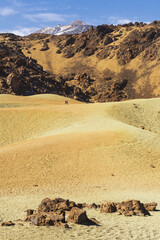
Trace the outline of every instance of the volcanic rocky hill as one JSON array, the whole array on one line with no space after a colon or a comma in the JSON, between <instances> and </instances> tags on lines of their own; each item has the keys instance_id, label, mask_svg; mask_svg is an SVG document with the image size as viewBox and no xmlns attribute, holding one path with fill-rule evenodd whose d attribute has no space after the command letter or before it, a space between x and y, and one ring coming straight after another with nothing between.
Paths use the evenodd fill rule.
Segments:
<instances>
[{"instance_id":1,"label":"volcanic rocky hill","mask_svg":"<svg viewBox=\"0 0 160 240\"><path fill-rule=\"evenodd\" d=\"M2 94L6 93L18 95L31 95L45 93L53 93L65 96L68 96L72 98L75 98L82 101L88 101L88 97L82 92L80 88L76 87L71 87L67 84L63 78L47 72L43 70L43 67L37 63L37 61L31 58L24 55L16 42L23 41L23 39L14 35L6 34L2 36L5 38L9 38L10 43L1 42L0 45L0 93Z\"/></svg>"},{"instance_id":2,"label":"volcanic rocky hill","mask_svg":"<svg viewBox=\"0 0 160 240\"><path fill-rule=\"evenodd\" d=\"M11 93L19 95L28 95L42 93L55 93L77 99L81 101L92 102L119 101L128 99L160 97L160 60L159 56L160 38L160 21L155 21L150 24L137 23L114 26L102 25L95 28L91 27L89 31L83 33L77 34L56 36L43 34L34 34L24 37L19 37L12 34L0 34L1 43L0 50L1 55L0 64L0 75L1 93Z\"/></svg>"}]
</instances>

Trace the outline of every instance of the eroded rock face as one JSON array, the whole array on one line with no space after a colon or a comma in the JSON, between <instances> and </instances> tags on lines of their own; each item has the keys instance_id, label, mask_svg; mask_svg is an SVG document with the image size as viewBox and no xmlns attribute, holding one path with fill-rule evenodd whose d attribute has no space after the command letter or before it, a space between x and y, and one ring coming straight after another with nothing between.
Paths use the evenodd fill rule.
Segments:
<instances>
[{"instance_id":1,"label":"eroded rock face","mask_svg":"<svg viewBox=\"0 0 160 240\"><path fill-rule=\"evenodd\" d=\"M29 209L25 212L27 212L27 217L23 220L24 222L28 221L29 222L33 225L40 226L59 226L64 228L68 228L69 227L66 221L69 223L69 222L79 224L91 225L95 225L99 224L97 220L95 219L89 219L86 214L86 212L81 208L86 207L86 204L82 204L80 203L76 204L75 202L67 200L61 198L49 199L51 198L47 198L43 199L37 210ZM67 212L68 216L67 221L65 218Z\"/></svg>"},{"instance_id":2,"label":"eroded rock face","mask_svg":"<svg viewBox=\"0 0 160 240\"><path fill-rule=\"evenodd\" d=\"M43 199L37 210L28 209L27 212L27 217L23 220L31 222L32 225L41 226L60 226L64 228L68 228L68 226L65 222L65 211L68 211L73 207L77 205L74 202L67 200L59 198L54 199L46 198L44 199Z\"/></svg>"},{"instance_id":3,"label":"eroded rock face","mask_svg":"<svg viewBox=\"0 0 160 240\"><path fill-rule=\"evenodd\" d=\"M94 96L94 100L96 100L98 102L104 102L109 101L107 102L116 101L121 101L129 99L129 97L125 89L127 85L128 81L127 79L125 79L118 81L114 81L108 84L106 84L107 86L106 90L100 91Z\"/></svg>"},{"instance_id":4,"label":"eroded rock face","mask_svg":"<svg viewBox=\"0 0 160 240\"><path fill-rule=\"evenodd\" d=\"M144 206L147 211L156 211L157 203L153 202L151 203L145 203Z\"/></svg>"},{"instance_id":5,"label":"eroded rock face","mask_svg":"<svg viewBox=\"0 0 160 240\"><path fill-rule=\"evenodd\" d=\"M116 206L114 202L107 202L100 205L100 212L103 213L112 213L117 211L117 210Z\"/></svg>"},{"instance_id":6,"label":"eroded rock face","mask_svg":"<svg viewBox=\"0 0 160 240\"><path fill-rule=\"evenodd\" d=\"M54 213L50 213L40 212L42 213L37 213L33 215L32 215L31 219L31 223L32 225L41 226L53 226L58 222L65 223L65 212L60 213L62 214Z\"/></svg>"},{"instance_id":7,"label":"eroded rock face","mask_svg":"<svg viewBox=\"0 0 160 240\"><path fill-rule=\"evenodd\" d=\"M119 49L117 52L117 57L119 61L119 63L124 64L128 63L132 59L133 59L146 49L152 45L153 41L157 39L160 35L160 29L150 28L142 31L137 29L132 31L120 45Z\"/></svg>"},{"instance_id":8,"label":"eroded rock face","mask_svg":"<svg viewBox=\"0 0 160 240\"><path fill-rule=\"evenodd\" d=\"M77 207L75 207L70 210L72 211L69 211L67 221L68 223L72 223L86 225L99 225L99 223L96 219L92 218L90 220L87 216L86 211L84 211L84 210Z\"/></svg>"},{"instance_id":9,"label":"eroded rock face","mask_svg":"<svg viewBox=\"0 0 160 240\"><path fill-rule=\"evenodd\" d=\"M0 43L0 52L1 56L0 63L0 94L6 94L25 95L23 96L30 95L48 93L58 94L61 95L72 98L77 97L77 100L82 101L88 102L89 98L88 94L85 89L83 90L83 86L87 83L84 80L84 84L82 82L81 85L82 87L80 89L77 85L69 86L67 83L67 78L66 80L61 77L54 74L51 74L43 70L42 66L38 65L36 60L26 57L21 51L17 45L11 44L11 46L6 45L6 43ZM43 52L47 50L48 43L45 40Z\"/></svg>"},{"instance_id":10,"label":"eroded rock face","mask_svg":"<svg viewBox=\"0 0 160 240\"><path fill-rule=\"evenodd\" d=\"M122 214L126 216L134 216L132 215L141 216L150 216L150 213L145 209L144 204L139 201L135 200L129 200L125 201L121 203L117 204L117 206L116 206L118 214Z\"/></svg>"},{"instance_id":11,"label":"eroded rock face","mask_svg":"<svg viewBox=\"0 0 160 240\"><path fill-rule=\"evenodd\" d=\"M81 74L77 74L72 78L74 79L70 79L67 83L68 83L68 85L73 87L73 86L81 88L83 92L84 91L88 89L87 88L91 85L93 80L92 81L90 77L87 73L83 73Z\"/></svg>"},{"instance_id":12,"label":"eroded rock face","mask_svg":"<svg viewBox=\"0 0 160 240\"><path fill-rule=\"evenodd\" d=\"M104 39L104 45L106 45L114 41L112 39L111 37L106 38L105 36L108 34L113 32L114 26L102 25L100 26L95 27L97 28L90 28L90 30L86 32L79 34L75 35L59 36L53 36L52 39L54 39L54 42L58 48L59 48L57 53L61 54L62 53L65 58L70 58L80 52L83 52L84 56L90 56L94 54L97 51L102 40Z\"/></svg>"},{"instance_id":13,"label":"eroded rock face","mask_svg":"<svg viewBox=\"0 0 160 240\"><path fill-rule=\"evenodd\" d=\"M65 213L71 211L73 207L74 208L81 210L80 207L82 208L82 204L76 204L75 202L67 200L61 198L49 199L51 198L47 198L43 199L37 210L37 211L31 209L27 210L27 217L23 220L26 221L30 221L32 225L41 226L60 226L65 228L69 227L68 226L65 221Z\"/></svg>"},{"instance_id":14,"label":"eroded rock face","mask_svg":"<svg viewBox=\"0 0 160 240\"><path fill-rule=\"evenodd\" d=\"M21 82L21 78L18 74L12 73L8 75L6 79L7 85L12 89L14 89L12 90L16 93L22 92L21 91L23 88L23 86Z\"/></svg>"},{"instance_id":15,"label":"eroded rock face","mask_svg":"<svg viewBox=\"0 0 160 240\"><path fill-rule=\"evenodd\" d=\"M103 213L110 213L117 212L119 216L120 215L131 216L135 215L136 216L148 216L150 215L149 211L156 211L156 209L157 203L153 202L154 203L146 203L144 204L137 200L128 200L120 203L114 202L106 202L100 205L100 212Z\"/></svg>"},{"instance_id":16,"label":"eroded rock face","mask_svg":"<svg viewBox=\"0 0 160 240\"><path fill-rule=\"evenodd\" d=\"M42 200L41 204L39 206L37 211L40 212L56 212L60 210L65 211L70 211L72 208L77 206L75 202L59 198L53 199L45 198L47 199Z\"/></svg>"},{"instance_id":17,"label":"eroded rock face","mask_svg":"<svg viewBox=\"0 0 160 240\"><path fill-rule=\"evenodd\" d=\"M69 213L67 220L69 222L79 224L84 224L88 222L89 220L86 214L86 211L83 210L76 207L74 207L74 209L73 207Z\"/></svg>"}]
</instances>

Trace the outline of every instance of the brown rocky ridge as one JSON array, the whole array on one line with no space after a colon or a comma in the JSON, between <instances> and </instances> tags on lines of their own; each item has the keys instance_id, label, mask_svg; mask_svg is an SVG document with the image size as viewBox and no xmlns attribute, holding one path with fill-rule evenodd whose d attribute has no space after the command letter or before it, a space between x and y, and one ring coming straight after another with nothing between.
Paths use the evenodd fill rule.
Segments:
<instances>
[{"instance_id":1,"label":"brown rocky ridge","mask_svg":"<svg viewBox=\"0 0 160 240\"><path fill-rule=\"evenodd\" d=\"M77 99L81 101L92 102L118 101L137 98L145 98L160 97L159 63L160 25L160 21L155 21L150 24L137 23L114 26L112 25L103 25L92 28L89 31L79 34L57 36L41 34L34 34L24 37L19 37L12 34L0 34L1 45L0 48L1 53L0 72L0 93L10 93L18 95L29 95L43 93L55 93Z\"/></svg>"},{"instance_id":2,"label":"brown rocky ridge","mask_svg":"<svg viewBox=\"0 0 160 240\"><path fill-rule=\"evenodd\" d=\"M69 228L68 223L80 224L85 225L94 225L98 226L101 224L94 218L89 219L86 212L83 208L91 208L95 209L100 208L100 213L112 213L117 212L119 216L122 214L125 216L150 216L149 211L156 211L157 203L150 203L144 204L137 200L130 200L124 201L120 203L112 202L107 202L100 205L94 203L90 204L83 203L77 203L77 204L73 201L66 200L61 198L49 199L51 198L44 198L41 202L37 210L31 209L26 210L27 216L23 220L19 219L15 221L19 223L22 227L24 222L28 222L32 225L39 226L56 226L65 228ZM11 221L1 222L0 226L13 226L16 224Z\"/></svg>"},{"instance_id":3,"label":"brown rocky ridge","mask_svg":"<svg viewBox=\"0 0 160 240\"><path fill-rule=\"evenodd\" d=\"M62 77L56 76L55 74L51 74L43 70L43 67L36 63L38 62L30 57L26 57L22 52L19 47L15 44L10 45L3 42L0 43L0 53L1 57L0 62L0 94L6 94L24 95L24 96L28 95L32 95L46 93L52 93L70 97L73 98L75 97L78 100L84 101L88 101L88 97L87 94L83 93L80 88L76 87L69 86ZM20 38L13 35L9 35L14 41L18 41Z\"/></svg>"}]
</instances>

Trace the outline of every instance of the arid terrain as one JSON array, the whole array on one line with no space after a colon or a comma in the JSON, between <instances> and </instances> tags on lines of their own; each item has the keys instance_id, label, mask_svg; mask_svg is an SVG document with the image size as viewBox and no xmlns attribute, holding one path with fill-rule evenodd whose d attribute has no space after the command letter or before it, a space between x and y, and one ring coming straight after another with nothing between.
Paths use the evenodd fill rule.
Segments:
<instances>
[{"instance_id":1,"label":"arid terrain","mask_svg":"<svg viewBox=\"0 0 160 240\"><path fill-rule=\"evenodd\" d=\"M15 96L0 94L0 121L1 129L0 164L1 168L0 175L0 221L14 220L25 217L25 210L29 208L36 208L44 197L63 197L74 201L100 204L104 201L120 201L130 199L138 199L144 202L157 202L159 210L160 202L160 195L159 191L160 185L160 102L160 98L132 100L121 102L87 104L56 95ZM29 239L32 235L32 239L137 239L160 239L159 227L160 219L159 211L152 212L150 217L131 217L119 216L115 213L107 214L92 209L87 211L89 217L94 217L100 222L101 226L87 226L70 224L71 229L62 229L58 227L38 227L27 224L0 228L1 239Z\"/></svg>"},{"instance_id":2,"label":"arid terrain","mask_svg":"<svg viewBox=\"0 0 160 240\"><path fill-rule=\"evenodd\" d=\"M129 99L135 99L160 97L160 90L159 69L160 65L159 58L160 32L160 21L155 21L150 24L137 23L114 26L112 25L102 25L80 34L66 35L57 36L41 34L32 34L25 37L21 37L11 34L0 34L0 52L1 56L0 65L0 84L1 88L0 93L7 93L19 95L29 95L45 93L57 94L72 98L85 102L104 102L121 101Z\"/></svg>"},{"instance_id":3,"label":"arid terrain","mask_svg":"<svg viewBox=\"0 0 160 240\"><path fill-rule=\"evenodd\" d=\"M75 224L69 224L70 228L66 229L58 227L43 227L31 226L28 222L10 227L0 226L0 239L4 240L33 239L84 239L88 240L101 239L132 239L141 240L160 239L160 191L160 72L159 48L160 44L160 21L155 21L149 24L138 23L113 26L114 25L102 25L95 28L91 27L89 31L79 34L57 36L42 34L33 34L23 37L8 33L0 35L0 225L5 221L23 219L26 215L25 209L36 209L42 200L47 197L52 198L60 197L81 203L92 203L101 204L107 201L118 202L129 199L141 200L143 203L158 202L157 211L152 212L151 216L143 217L134 216L128 217L114 213L100 213L99 209L87 209L88 217L98 220L101 226L87 226Z\"/></svg>"}]
</instances>

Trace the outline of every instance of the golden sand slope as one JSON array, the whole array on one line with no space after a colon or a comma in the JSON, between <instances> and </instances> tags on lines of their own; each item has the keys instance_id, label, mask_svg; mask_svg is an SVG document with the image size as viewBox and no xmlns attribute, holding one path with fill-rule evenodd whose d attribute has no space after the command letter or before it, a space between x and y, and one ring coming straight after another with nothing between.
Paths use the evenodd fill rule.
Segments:
<instances>
[{"instance_id":1,"label":"golden sand slope","mask_svg":"<svg viewBox=\"0 0 160 240\"><path fill-rule=\"evenodd\" d=\"M160 119L160 99L140 100L129 101L121 103L83 104L71 104L76 102L72 101L67 105L64 104L65 98L61 97L49 96L18 97L1 95L1 118L0 120L1 126L0 139L1 137L0 158L1 172L0 177L1 189L12 187L17 188L22 187L31 187L36 184L40 186L76 185L84 186L88 188L98 185L103 186L108 189L116 189L129 190L131 187L137 191L146 190L156 190L160 185L160 178L159 174L160 166L160 139L159 135L160 131L159 123Z\"/></svg>"},{"instance_id":2,"label":"golden sand slope","mask_svg":"<svg viewBox=\"0 0 160 240\"><path fill-rule=\"evenodd\" d=\"M121 201L130 198L140 199L145 202L152 201L160 202L160 196L159 192L160 186L160 99L136 100L117 103L89 104L83 104L69 99L69 104L64 104L66 98L53 95L44 95L28 97L21 97L5 95L0 95L0 124L1 128L0 165L0 221L13 220L25 217L24 210L37 207L41 200L46 197L63 197L79 202L95 202L99 203L105 200ZM159 229L160 217L159 212L154 212L153 217L143 218L127 218L113 214L100 214L98 210L88 210L89 217L94 217L102 223L102 227L73 225L71 229L67 230L56 228L36 228L30 226L26 223L23 227L18 225L13 228L0 228L0 240L13 239L37 239L93 239L160 239L160 233Z\"/></svg>"}]
</instances>

